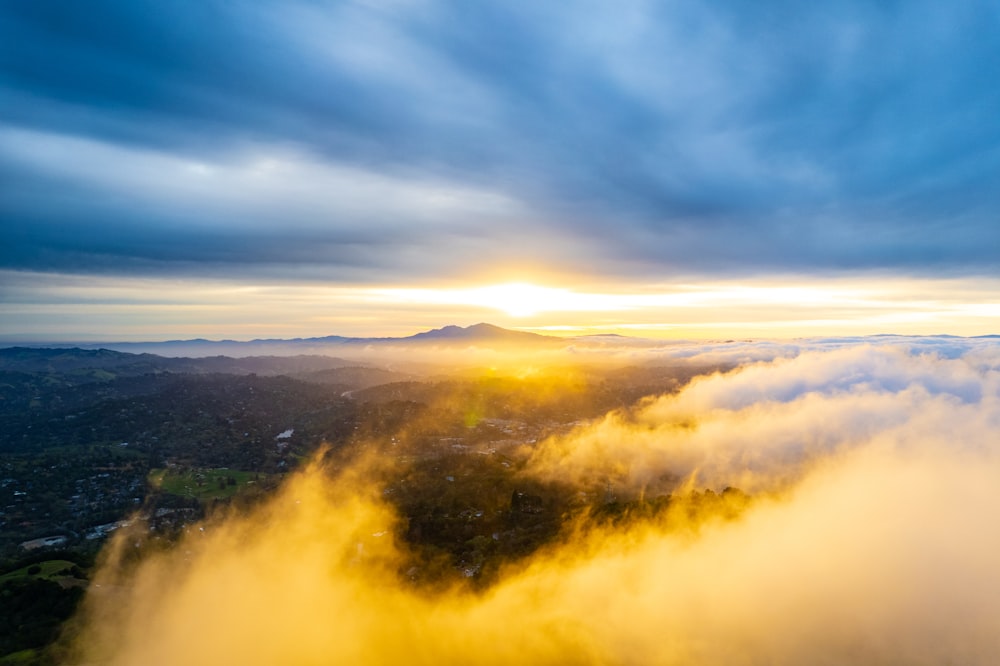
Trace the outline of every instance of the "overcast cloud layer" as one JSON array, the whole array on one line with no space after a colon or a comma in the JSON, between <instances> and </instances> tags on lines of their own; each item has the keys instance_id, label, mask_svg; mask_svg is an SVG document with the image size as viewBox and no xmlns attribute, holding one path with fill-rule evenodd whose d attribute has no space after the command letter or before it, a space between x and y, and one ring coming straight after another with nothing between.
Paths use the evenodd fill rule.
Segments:
<instances>
[{"instance_id":1,"label":"overcast cloud layer","mask_svg":"<svg viewBox=\"0 0 1000 666\"><path fill-rule=\"evenodd\" d=\"M389 0L382 2L2 2L0 15L0 268L39 271L297 277L393 282L406 277L442 278L496 266L537 266L622 277L885 269L908 274L984 274L996 269L1000 234L1000 89L994 82L1000 63L1000 8L985 1L882 3L692 2L549 3Z\"/></svg>"}]
</instances>

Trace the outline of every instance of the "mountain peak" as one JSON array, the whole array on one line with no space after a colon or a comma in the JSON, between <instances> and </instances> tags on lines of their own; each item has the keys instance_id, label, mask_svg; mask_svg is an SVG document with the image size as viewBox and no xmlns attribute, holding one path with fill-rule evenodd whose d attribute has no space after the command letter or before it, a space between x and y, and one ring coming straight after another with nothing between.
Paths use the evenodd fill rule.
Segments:
<instances>
[{"instance_id":1,"label":"mountain peak","mask_svg":"<svg viewBox=\"0 0 1000 666\"><path fill-rule=\"evenodd\" d=\"M557 339L550 336L546 336L533 333L507 329L488 323L483 322L465 327L450 325L416 334L402 339L409 341L432 341L436 340L447 341L461 340L468 341L515 342L549 342Z\"/></svg>"}]
</instances>

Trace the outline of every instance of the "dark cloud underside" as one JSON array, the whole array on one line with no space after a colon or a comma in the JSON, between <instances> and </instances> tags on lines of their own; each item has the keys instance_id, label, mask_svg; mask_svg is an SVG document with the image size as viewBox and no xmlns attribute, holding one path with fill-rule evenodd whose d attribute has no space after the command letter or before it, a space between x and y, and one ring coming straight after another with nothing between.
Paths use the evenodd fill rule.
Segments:
<instances>
[{"instance_id":1,"label":"dark cloud underside","mask_svg":"<svg viewBox=\"0 0 1000 666\"><path fill-rule=\"evenodd\" d=\"M522 260L576 270L667 276L672 272L749 273L886 269L914 273L995 271L1000 243L1000 89L994 83L1000 64L1000 10L990 3L695 3L513 3L419 2L376 3L5 2L0 7L0 203L3 268L88 271L248 272L291 265L318 276L378 280L463 270L439 259L473 254L496 265Z\"/></svg>"}]
</instances>

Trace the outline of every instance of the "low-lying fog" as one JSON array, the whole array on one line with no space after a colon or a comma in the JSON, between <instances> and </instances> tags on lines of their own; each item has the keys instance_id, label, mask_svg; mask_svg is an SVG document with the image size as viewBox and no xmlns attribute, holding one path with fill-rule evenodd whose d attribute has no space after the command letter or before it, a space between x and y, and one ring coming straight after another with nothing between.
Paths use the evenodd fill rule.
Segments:
<instances>
[{"instance_id":1,"label":"low-lying fog","mask_svg":"<svg viewBox=\"0 0 1000 666\"><path fill-rule=\"evenodd\" d=\"M392 536L397 519L363 460L332 475L315 464L299 474L262 507L195 530L174 548L133 563L128 534L119 535L76 623L72 663L168 665L385 663L792 664L1000 664L1000 345L991 340L886 340L688 347L621 353L741 365L736 371L698 378L676 394L660 396L537 444L524 473L588 486L603 478L637 494L734 486L754 497L738 520L709 520L693 531L657 521L573 532L504 573L485 592L415 586L397 574L407 547Z\"/></svg>"}]
</instances>

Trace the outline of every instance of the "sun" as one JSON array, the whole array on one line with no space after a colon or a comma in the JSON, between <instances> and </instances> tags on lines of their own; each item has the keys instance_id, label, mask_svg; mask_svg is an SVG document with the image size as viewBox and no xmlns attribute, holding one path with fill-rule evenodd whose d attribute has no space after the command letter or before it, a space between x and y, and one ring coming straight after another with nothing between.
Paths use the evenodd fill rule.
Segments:
<instances>
[{"instance_id":1,"label":"sun","mask_svg":"<svg viewBox=\"0 0 1000 666\"><path fill-rule=\"evenodd\" d=\"M460 306L494 310L515 318L525 318L543 314L561 312L588 312L617 310L628 306L627 299L609 295L582 293L563 288L547 287L521 282L507 283L455 289L430 289L408 288L382 289L373 291L381 298L393 302Z\"/></svg>"},{"instance_id":2,"label":"sun","mask_svg":"<svg viewBox=\"0 0 1000 666\"><path fill-rule=\"evenodd\" d=\"M513 317L529 317L540 313L564 309L572 293L565 289L542 287L525 283L508 283L477 288L468 290L469 301L473 304L481 305L502 311Z\"/></svg>"}]
</instances>

